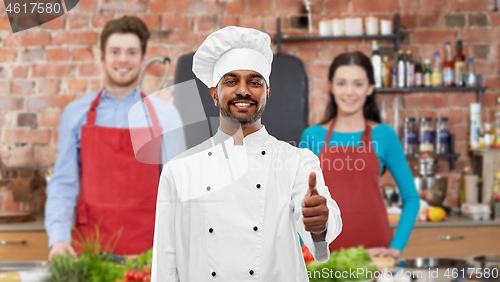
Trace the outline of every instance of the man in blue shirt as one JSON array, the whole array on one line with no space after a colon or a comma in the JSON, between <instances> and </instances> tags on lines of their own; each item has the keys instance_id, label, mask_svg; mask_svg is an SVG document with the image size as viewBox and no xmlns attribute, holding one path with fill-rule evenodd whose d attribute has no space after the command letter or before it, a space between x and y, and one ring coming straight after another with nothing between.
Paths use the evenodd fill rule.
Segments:
<instances>
[{"instance_id":1,"label":"man in blue shirt","mask_svg":"<svg viewBox=\"0 0 500 282\"><path fill-rule=\"evenodd\" d=\"M73 102L66 107L62 115L59 130L57 157L53 175L47 189L47 199L45 211L45 226L49 236L50 260L57 254L69 253L73 255L82 250L75 242L78 238L73 231L73 242L71 233L74 210L77 205L75 228L84 238L94 236L95 226L99 225L101 242L104 246L115 235L121 234L114 252L124 254L137 254L153 246L153 238L155 206L160 170L160 165L186 149L184 136L168 137L158 140L153 140L156 149L150 152L158 155L158 164L143 164L136 159L137 150L132 146L128 115L133 105L141 101L146 95L139 90L138 80L150 34L146 25L137 17L126 16L109 22L104 28L101 35L101 60L105 76L105 87ZM153 131L167 132L182 128L181 118L174 106L155 97L148 97L145 102Z\"/></svg>"}]
</instances>

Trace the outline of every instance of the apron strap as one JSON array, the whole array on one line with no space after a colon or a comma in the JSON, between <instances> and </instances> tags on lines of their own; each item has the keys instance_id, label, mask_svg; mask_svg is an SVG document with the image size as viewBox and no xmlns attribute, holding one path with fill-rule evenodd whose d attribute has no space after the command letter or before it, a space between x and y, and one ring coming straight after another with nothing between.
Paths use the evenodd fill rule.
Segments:
<instances>
[{"instance_id":1,"label":"apron strap","mask_svg":"<svg viewBox=\"0 0 500 282\"><path fill-rule=\"evenodd\" d=\"M363 143L364 144L368 145L371 140L371 128L368 123L367 119L366 118L364 119L365 123L365 129L362 136L361 140ZM327 135L325 139L322 151L327 149L325 148L327 148L331 138L336 121L336 118L333 118L330 125Z\"/></svg>"},{"instance_id":2,"label":"apron strap","mask_svg":"<svg viewBox=\"0 0 500 282\"><path fill-rule=\"evenodd\" d=\"M331 138L333 130L335 126L336 120L335 116L332 120L327 133L322 150L323 151L327 150L327 148Z\"/></svg>"},{"instance_id":3,"label":"apron strap","mask_svg":"<svg viewBox=\"0 0 500 282\"><path fill-rule=\"evenodd\" d=\"M141 91L141 96L145 102L146 106L147 112L151 119L153 129L159 129L160 127L158 119L156 113L152 104L150 100L145 93ZM95 124L96 117L97 113L96 114L96 109L99 104L99 102L104 90L104 86L99 92L96 98L92 101L89 112L88 111L87 122L87 126L94 126Z\"/></svg>"}]
</instances>

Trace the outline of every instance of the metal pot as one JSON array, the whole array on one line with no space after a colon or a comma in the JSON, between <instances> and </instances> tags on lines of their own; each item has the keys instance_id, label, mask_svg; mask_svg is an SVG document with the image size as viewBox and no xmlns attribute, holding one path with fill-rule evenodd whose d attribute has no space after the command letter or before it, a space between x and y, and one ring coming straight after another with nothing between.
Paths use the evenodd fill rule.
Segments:
<instances>
[{"instance_id":1,"label":"metal pot","mask_svg":"<svg viewBox=\"0 0 500 282\"><path fill-rule=\"evenodd\" d=\"M447 194L448 179L446 177L432 176L419 176L414 178L415 184L418 192L421 198L426 201L429 205L434 206L441 206Z\"/></svg>"}]
</instances>

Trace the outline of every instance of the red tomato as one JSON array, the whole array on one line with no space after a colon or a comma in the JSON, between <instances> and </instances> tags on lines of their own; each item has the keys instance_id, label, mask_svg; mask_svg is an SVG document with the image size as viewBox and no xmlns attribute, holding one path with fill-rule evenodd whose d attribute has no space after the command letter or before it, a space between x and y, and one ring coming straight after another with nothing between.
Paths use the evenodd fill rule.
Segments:
<instances>
[{"instance_id":1,"label":"red tomato","mask_svg":"<svg viewBox=\"0 0 500 282\"><path fill-rule=\"evenodd\" d=\"M135 276L136 272L133 270L129 270L125 271L124 275L126 280L130 281L134 281L135 280Z\"/></svg>"},{"instance_id":2,"label":"red tomato","mask_svg":"<svg viewBox=\"0 0 500 282\"><path fill-rule=\"evenodd\" d=\"M143 281L144 278L146 274L142 272L136 272L133 280L136 281Z\"/></svg>"},{"instance_id":3,"label":"red tomato","mask_svg":"<svg viewBox=\"0 0 500 282\"><path fill-rule=\"evenodd\" d=\"M306 264L309 262L314 261L314 258L306 246L305 245L302 247L302 251L304 259Z\"/></svg>"},{"instance_id":4,"label":"red tomato","mask_svg":"<svg viewBox=\"0 0 500 282\"><path fill-rule=\"evenodd\" d=\"M145 275L142 281L146 282L150 282L151 280L151 275L147 274L148 275Z\"/></svg>"},{"instance_id":5,"label":"red tomato","mask_svg":"<svg viewBox=\"0 0 500 282\"><path fill-rule=\"evenodd\" d=\"M151 267L147 266L143 266L143 271L148 274L151 274Z\"/></svg>"}]
</instances>

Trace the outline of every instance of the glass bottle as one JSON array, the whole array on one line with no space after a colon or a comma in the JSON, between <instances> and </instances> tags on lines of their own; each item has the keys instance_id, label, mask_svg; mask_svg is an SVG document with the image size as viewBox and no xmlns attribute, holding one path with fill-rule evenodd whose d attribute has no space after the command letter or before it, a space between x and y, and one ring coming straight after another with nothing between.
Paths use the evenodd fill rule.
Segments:
<instances>
[{"instance_id":1,"label":"glass bottle","mask_svg":"<svg viewBox=\"0 0 500 282\"><path fill-rule=\"evenodd\" d=\"M450 135L448 123L448 118L446 117L439 117L438 119L437 117L436 130L436 154L447 154L449 153L450 145Z\"/></svg>"},{"instance_id":2,"label":"glass bottle","mask_svg":"<svg viewBox=\"0 0 500 282\"><path fill-rule=\"evenodd\" d=\"M424 86L427 87L432 87L432 76L430 64L431 63L429 59L427 59L423 62L425 62L424 77Z\"/></svg>"},{"instance_id":3,"label":"glass bottle","mask_svg":"<svg viewBox=\"0 0 500 282\"><path fill-rule=\"evenodd\" d=\"M398 86L398 69L396 68L392 68L391 71L391 85L393 88L397 88Z\"/></svg>"},{"instance_id":4,"label":"glass bottle","mask_svg":"<svg viewBox=\"0 0 500 282\"><path fill-rule=\"evenodd\" d=\"M435 134L434 125L431 117L421 117L420 121L420 125L419 136L420 144L419 148L420 152L434 152L434 146Z\"/></svg>"},{"instance_id":5,"label":"glass bottle","mask_svg":"<svg viewBox=\"0 0 500 282\"><path fill-rule=\"evenodd\" d=\"M406 77L405 81L406 87L414 87L415 85L415 66L412 57L412 53L409 49L407 52L407 58L405 63Z\"/></svg>"},{"instance_id":6,"label":"glass bottle","mask_svg":"<svg viewBox=\"0 0 500 282\"><path fill-rule=\"evenodd\" d=\"M392 84L391 81L391 66L389 62L389 60L387 56L384 56L383 59L383 75L382 77L383 87L388 88L390 88Z\"/></svg>"},{"instance_id":7,"label":"glass bottle","mask_svg":"<svg viewBox=\"0 0 500 282\"><path fill-rule=\"evenodd\" d=\"M416 58L415 69L415 86L418 87L423 87L424 85L424 72L422 67L421 58L419 57Z\"/></svg>"},{"instance_id":8,"label":"glass bottle","mask_svg":"<svg viewBox=\"0 0 500 282\"><path fill-rule=\"evenodd\" d=\"M468 61L467 68L466 85L470 87L475 87L476 85L476 77L474 71L474 62L473 58L469 58Z\"/></svg>"},{"instance_id":9,"label":"glass bottle","mask_svg":"<svg viewBox=\"0 0 500 282\"><path fill-rule=\"evenodd\" d=\"M405 86L405 76L406 78L405 69L405 63L403 50L399 50L398 53L398 59L397 63L398 73L398 82L397 84L399 88L404 88Z\"/></svg>"},{"instance_id":10,"label":"glass bottle","mask_svg":"<svg viewBox=\"0 0 500 282\"><path fill-rule=\"evenodd\" d=\"M439 52L435 52L434 54L434 58L432 74L432 86L435 87L441 87L442 85L442 76L440 62L440 57Z\"/></svg>"},{"instance_id":11,"label":"glass bottle","mask_svg":"<svg viewBox=\"0 0 500 282\"><path fill-rule=\"evenodd\" d=\"M448 87L453 87L455 86L454 77L454 62L452 58L451 51L451 44L450 42L446 42L445 47L446 52L445 59L443 63L443 86Z\"/></svg>"},{"instance_id":12,"label":"glass bottle","mask_svg":"<svg viewBox=\"0 0 500 282\"><path fill-rule=\"evenodd\" d=\"M371 60L373 67L374 71L375 85L376 88L381 88L382 86L382 58L379 51L378 45L376 40L372 40L372 49Z\"/></svg>"},{"instance_id":13,"label":"glass bottle","mask_svg":"<svg viewBox=\"0 0 500 282\"><path fill-rule=\"evenodd\" d=\"M465 79L466 71L466 64L465 59L466 59L463 53L463 49L462 42L463 41L459 40L457 42L457 52L454 59L455 73L455 85L458 87L464 87L465 85L466 77Z\"/></svg>"},{"instance_id":14,"label":"glass bottle","mask_svg":"<svg viewBox=\"0 0 500 282\"><path fill-rule=\"evenodd\" d=\"M418 154L418 132L417 128L416 119L413 117L407 117L404 119L403 128L403 146L405 154L405 155L410 156L417 156Z\"/></svg>"}]
</instances>

